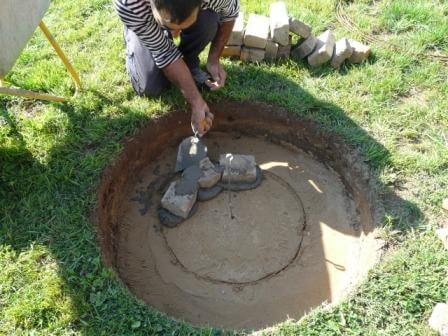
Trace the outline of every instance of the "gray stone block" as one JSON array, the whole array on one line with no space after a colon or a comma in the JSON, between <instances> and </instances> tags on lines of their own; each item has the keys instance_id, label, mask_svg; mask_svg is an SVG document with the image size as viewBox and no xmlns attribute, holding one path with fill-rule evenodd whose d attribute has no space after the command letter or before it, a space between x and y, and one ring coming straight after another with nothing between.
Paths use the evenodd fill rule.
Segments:
<instances>
[{"instance_id":1,"label":"gray stone block","mask_svg":"<svg viewBox=\"0 0 448 336\"><path fill-rule=\"evenodd\" d=\"M441 336L448 336L448 304L444 303L438 303L433 310L432 314L428 322L429 326L434 330L438 332Z\"/></svg>"},{"instance_id":2,"label":"gray stone block","mask_svg":"<svg viewBox=\"0 0 448 336\"><path fill-rule=\"evenodd\" d=\"M311 35L312 28L308 25L299 20L294 18L290 18L289 25L290 23L290 31L295 34L301 37L306 39L307 38Z\"/></svg>"},{"instance_id":3,"label":"gray stone block","mask_svg":"<svg viewBox=\"0 0 448 336\"><path fill-rule=\"evenodd\" d=\"M314 66L319 66L329 61L332 57L334 51L335 43L335 37L331 31L332 30L328 30L317 37L317 42L316 47L312 54L308 56L308 62L311 66L316 67Z\"/></svg>"},{"instance_id":4,"label":"gray stone block","mask_svg":"<svg viewBox=\"0 0 448 336\"><path fill-rule=\"evenodd\" d=\"M224 154L220 156L220 164L223 168L222 183L251 183L257 181L257 169L256 162L254 156L250 155L244 155Z\"/></svg>"},{"instance_id":5,"label":"gray stone block","mask_svg":"<svg viewBox=\"0 0 448 336\"><path fill-rule=\"evenodd\" d=\"M200 161L206 157L208 150L204 143L200 139L196 137L191 136L183 140L179 146L176 161L175 171L179 172L193 165L199 166Z\"/></svg>"},{"instance_id":6,"label":"gray stone block","mask_svg":"<svg viewBox=\"0 0 448 336\"><path fill-rule=\"evenodd\" d=\"M251 14L249 17L248 23L245 31L244 38L243 42L245 47L254 48L265 49L270 32L269 26L270 28L269 18L255 14Z\"/></svg>"},{"instance_id":7,"label":"gray stone block","mask_svg":"<svg viewBox=\"0 0 448 336\"><path fill-rule=\"evenodd\" d=\"M303 59L305 58L313 52L315 48L317 43L317 39L313 36L311 35L299 45L294 49L292 50L292 54L293 58L299 59Z\"/></svg>"},{"instance_id":8,"label":"gray stone block","mask_svg":"<svg viewBox=\"0 0 448 336\"><path fill-rule=\"evenodd\" d=\"M270 5L270 36L273 42L275 42L283 46L289 45L289 19L285 2L275 2Z\"/></svg>"},{"instance_id":9,"label":"gray stone block","mask_svg":"<svg viewBox=\"0 0 448 336\"><path fill-rule=\"evenodd\" d=\"M265 56L265 50L263 49L253 48L243 47L241 51L240 59L243 61L254 62L260 62L264 60Z\"/></svg>"},{"instance_id":10,"label":"gray stone block","mask_svg":"<svg viewBox=\"0 0 448 336\"><path fill-rule=\"evenodd\" d=\"M353 51L353 52L350 58L348 59L350 63L358 64L363 62L367 60L371 52L371 48L370 47L359 42L355 40L349 39L350 46L352 47Z\"/></svg>"},{"instance_id":11,"label":"gray stone block","mask_svg":"<svg viewBox=\"0 0 448 336\"><path fill-rule=\"evenodd\" d=\"M223 57L234 57L239 58L241 53L241 46L225 46L221 55Z\"/></svg>"},{"instance_id":12,"label":"gray stone block","mask_svg":"<svg viewBox=\"0 0 448 336\"><path fill-rule=\"evenodd\" d=\"M282 46L280 44L277 52L277 58L280 59L289 59L291 55L291 44L286 45L288 46Z\"/></svg>"},{"instance_id":13,"label":"gray stone block","mask_svg":"<svg viewBox=\"0 0 448 336\"><path fill-rule=\"evenodd\" d=\"M179 182L180 181L176 181L171 183L168 189L164 195L161 201L162 207L170 212L175 215L181 217L185 219L189 216L190 212L194 205L197 199L197 189L193 194L185 195L178 195L176 192L176 188Z\"/></svg>"},{"instance_id":14,"label":"gray stone block","mask_svg":"<svg viewBox=\"0 0 448 336\"><path fill-rule=\"evenodd\" d=\"M279 48L279 44L270 40L268 40L265 51L265 59L268 61L273 61L277 59L278 52Z\"/></svg>"},{"instance_id":15,"label":"gray stone block","mask_svg":"<svg viewBox=\"0 0 448 336\"><path fill-rule=\"evenodd\" d=\"M202 172L202 174L198 181L199 186L202 188L211 188L215 186L221 179L222 173L210 160L208 157L204 159L203 159L200 164L200 168Z\"/></svg>"},{"instance_id":16,"label":"gray stone block","mask_svg":"<svg viewBox=\"0 0 448 336\"><path fill-rule=\"evenodd\" d=\"M353 48L351 47L349 41L345 38L338 40L335 46L333 55L331 60L331 64L333 68L338 69L343 63L346 60L351 56L353 52Z\"/></svg>"},{"instance_id":17,"label":"gray stone block","mask_svg":"<svg viewBox=\"0 0 448 336\"><path fill-rule=\"evenodd\" d=\"M232 32L227 43L228 46L240 46L243 44L244 30L244 13L242 12L241 11L238 17L235 22Z\"/></svg>"}]
</instances>

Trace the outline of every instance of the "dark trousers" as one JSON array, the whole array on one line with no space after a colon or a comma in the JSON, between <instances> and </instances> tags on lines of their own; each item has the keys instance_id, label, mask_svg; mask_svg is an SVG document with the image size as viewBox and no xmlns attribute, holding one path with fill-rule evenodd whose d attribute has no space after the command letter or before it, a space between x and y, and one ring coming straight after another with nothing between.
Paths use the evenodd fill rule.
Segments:
<instances>
[{"instance_id":1,"label":"dark trousers","mask_svg":"<svg viewBox=\"0 0 448 336\"><path fill-rule=\"evenodd\" d=\"M126 58L126 68L132 85L137 95L150 97L159 96L162 92L170 86L170 82L166 78L161 69L158 68L151 53L146 47L142 45L136 34L132 31L125 28ZM199 12L197 21L189 28L181 32L181 41L178 48L182 52L184 61L191 70L199 67L199 55L214 38L218 28L219 17L217 13L209 10ZM170 35L169 31L165 32Z\"/></svg>"}]
</instances>

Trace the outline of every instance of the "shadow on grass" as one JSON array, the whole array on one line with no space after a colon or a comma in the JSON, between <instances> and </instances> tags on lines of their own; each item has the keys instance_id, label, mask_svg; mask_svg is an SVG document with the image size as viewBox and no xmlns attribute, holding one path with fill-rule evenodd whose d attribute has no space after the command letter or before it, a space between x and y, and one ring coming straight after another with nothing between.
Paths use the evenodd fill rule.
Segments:
<instances>
[{"instance_id":1,"label":"shadow on grass","mask_svg":"<svg viewBox=\"0 0 448 336\"><path fill-rule=\"evenodd\" d=\"M0 147L0 210L5 213L0 230L0 244L22 251L29 249L31 244L39 244L48 247L58 264L60 276L63 281L65 294L71 297L74 309L73 328L85 335L186 335L195 334L210 335L221 334L217 329L197 329L170 319L135 300L118 280L113 272L105 268L102 264L94 228L89 217L96 202L96 191L102 172L119 154L122 140L148 121L148 116L98 92L87 91L88 99L83 98L71 105L54 105L60 112L66 115L68 121L59 144L52 148L48 160L41 164L28 149L14 116L0 103L3 119L9 125L11 144ZM229 85L225 92L214 94L207 94L207 98L214 101L227 100L242 100L259 101L283 107L294 115L314 121L324 129L341 137L346 143L360 151L371 169L381 197L386 200L386 213L398 222L401 229L411 228L422 219L422 214L414 204L400 198L379 181L379 175L383 169L390 166L390 155L386 149L347 116L341 108L312 96L292 80L253 66L244 67L230 66L229 71ZM177 104L180 100L178 95L170 92L167 103ZM118 113L111 115L105 112L110 107L118 109ZM58 317L58 307L54 307L50 314Z\"/></svg>"}]
</instances>

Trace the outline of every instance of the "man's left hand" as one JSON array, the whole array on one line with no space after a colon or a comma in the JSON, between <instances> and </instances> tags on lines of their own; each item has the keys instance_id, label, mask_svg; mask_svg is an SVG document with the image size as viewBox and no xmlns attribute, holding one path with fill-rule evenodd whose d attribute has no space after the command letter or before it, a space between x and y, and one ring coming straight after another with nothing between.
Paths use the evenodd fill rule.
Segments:
<instances>
[{"instance_id":1,"label":"man's left hand","mask_svg":"<svg viewBox=\"0 0 448 336\"><path fill-rule=\"evenodd\" d=\"M210 59L207 63L207 69L211 76L212 76L212 80L208 80L206 81L206 85L213 91L219 90L221 88L225 85L227 75L224 69L221 65L219 61L210 61Z\"/></svg>"}]
</instances>

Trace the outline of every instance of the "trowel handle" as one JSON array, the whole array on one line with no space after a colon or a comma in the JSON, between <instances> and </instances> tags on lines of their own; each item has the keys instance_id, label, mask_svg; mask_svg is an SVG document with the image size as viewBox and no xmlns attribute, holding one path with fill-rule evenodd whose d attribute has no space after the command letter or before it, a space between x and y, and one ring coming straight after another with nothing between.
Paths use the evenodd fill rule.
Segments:
<instances>
[{"instance_id":1,"label":"trowel handle","mask_svg":"<svg viewBox=\"0 0 448 336\"><path fill-rule=\"evenodd\" d=\"M194 126L192 122L191 124L192 130L195 137L198 138L203 136L201 134L200 136L199 130L197 130ZM206 125L207 127L205 119L200 122L201 129L205 129Z\"/></svg>"}]
</instances>

